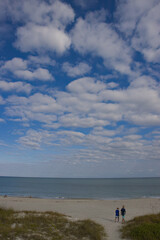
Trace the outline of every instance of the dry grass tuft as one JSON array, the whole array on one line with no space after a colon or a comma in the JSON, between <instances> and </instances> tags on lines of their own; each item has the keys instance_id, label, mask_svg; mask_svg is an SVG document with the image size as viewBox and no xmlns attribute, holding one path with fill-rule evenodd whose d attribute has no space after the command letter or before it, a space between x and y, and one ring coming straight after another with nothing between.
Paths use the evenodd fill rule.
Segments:
<instances>
[{"instance_id":1,"label":"dry grass tuft","mask_svg":"<svg viewBox=\"0 0 160 240\"><path fill-rule=\"evenodd\" d=\"M72 221L64 215L58 213L52 212L44 212L46 213L26 211L20 212L11 210L0 208L0 239L7 240L31 240L29 239L36 240L102 240L106 236L103 227L95 222L90 220L76 221Z\"/></svg>"}]
</instances>

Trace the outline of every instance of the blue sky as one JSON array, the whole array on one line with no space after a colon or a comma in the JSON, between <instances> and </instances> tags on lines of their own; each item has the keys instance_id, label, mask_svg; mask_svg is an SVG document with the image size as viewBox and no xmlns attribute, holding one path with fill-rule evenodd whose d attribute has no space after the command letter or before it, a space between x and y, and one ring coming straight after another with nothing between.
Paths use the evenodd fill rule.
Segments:
<instances>
[{"instance_id":1,"label":"blue sky","mask_svg":"<svg viewBox=\"0 0 160 240\"><path fill-rule=\"evenodd\" d=\"M0 2L0 141L0 176L67 177L140 177L159 176L160 168L160 53L160 0L121 0L117 1L79 0L58 1L54 0L8 0Z\"/></svg>"}]
</instances>

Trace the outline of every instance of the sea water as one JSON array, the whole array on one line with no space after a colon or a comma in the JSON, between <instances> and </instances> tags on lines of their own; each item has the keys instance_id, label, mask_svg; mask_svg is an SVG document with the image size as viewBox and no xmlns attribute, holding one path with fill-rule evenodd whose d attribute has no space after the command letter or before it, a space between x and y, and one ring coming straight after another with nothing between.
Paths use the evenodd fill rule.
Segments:
<instances>
[{"instance_id":1,"label":"sea water","mask_svg":"<svg viewBox=\"0 0 160 240\"><path fill-rule=\"evenodd\" d=\"M0 177L0 195L30 197L28 196L39 198L49 198L80 199L118 199L141 198L160 198L160 178L117 178L113 179L101 178L37 178L15 177Z\"/></svg>"}]
</instances>

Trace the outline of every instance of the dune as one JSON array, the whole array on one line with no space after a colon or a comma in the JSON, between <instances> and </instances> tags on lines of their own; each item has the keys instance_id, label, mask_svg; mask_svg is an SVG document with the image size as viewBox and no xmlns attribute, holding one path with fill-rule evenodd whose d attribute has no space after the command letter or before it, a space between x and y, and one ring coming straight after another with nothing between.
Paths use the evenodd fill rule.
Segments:
<instances>
[{"instance_id":1,"label":"dune","mask_svg":"<svg viewBox=\"0 0 160 240\"><path fill-rule=\"evenodd\" d=\"M108 240L119 240L121 239L119 230L122 225L120 216L120 223L115 223L114 218L114 212L117 207L121 208L123 204L126 209L126 221L131 219L135 217L135 216L139 216L147 214L156 213L160 212L160 198L154 199L149 198L143 199L137 199L115 200L104 200L82 199L41 199L28 197L8 197L0 196L0 207L8 208L12 208L15 210L21 211L25 210L32 211L39 211L43 212L48 211L52 211L62 213L71 217L76 220L89 218L102 225L103 225L108 235Z\"/></svg>"}]
</instances>

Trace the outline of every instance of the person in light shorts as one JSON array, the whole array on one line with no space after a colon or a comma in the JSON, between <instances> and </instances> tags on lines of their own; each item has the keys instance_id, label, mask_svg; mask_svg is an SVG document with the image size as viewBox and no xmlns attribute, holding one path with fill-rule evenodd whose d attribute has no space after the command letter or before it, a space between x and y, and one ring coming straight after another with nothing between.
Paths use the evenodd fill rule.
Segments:
<instances>
[{"instance_id":1,"label":"person in light shorts","mask_svg":"<svg viewBox=\"0 0 160 240\"><path fill-rule=\"evenodd\" d=\"M122 223L125 223L125 218L126 210L124 206L122 206L121 213L122 219Z\"/></svg>"}]
</instances>

